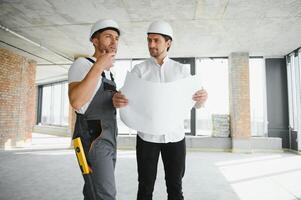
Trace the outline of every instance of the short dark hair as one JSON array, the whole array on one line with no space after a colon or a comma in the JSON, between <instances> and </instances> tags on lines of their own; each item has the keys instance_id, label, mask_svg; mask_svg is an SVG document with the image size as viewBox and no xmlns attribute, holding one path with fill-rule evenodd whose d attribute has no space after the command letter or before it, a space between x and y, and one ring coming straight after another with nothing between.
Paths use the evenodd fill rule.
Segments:
<instances>
[{"instance_id":1,"label":"short dark hair","mask_svg":"<svg viewBox=\"0 0 301 200\"><path fill-rule=\"evenodd\" d=\"M165 39L165 41L171 40L172 42L172 38L171 37L167 35L161 34Z\"/></svg>"},{"instance_id":2,"label":"short dark hair","mask_svg":"<svg viewBox=\"0 0 301 200\"><path fill-rule=\"evenodd\" d=\"M172 41L172 38L171 37L167 35L161 34L164 38L167 43L168 40ZM168 46L167 51L169 51L170 47L169 48Z\"/></svg>"},{"instance_id":3,"label":"short dark hair","mask_svg":"<svg viewBox=\"0 0 301 200\"><path fill-rule=\"evenodd\" d=\"M108 28L104 28L97 31L93 33L92 37L91 35L91 40L96 37L103 32L107 30L112 30L117 32L119 37L120 35L120 31L117 29L113 27L106 27Z\"/></svg>"}]
</instances>

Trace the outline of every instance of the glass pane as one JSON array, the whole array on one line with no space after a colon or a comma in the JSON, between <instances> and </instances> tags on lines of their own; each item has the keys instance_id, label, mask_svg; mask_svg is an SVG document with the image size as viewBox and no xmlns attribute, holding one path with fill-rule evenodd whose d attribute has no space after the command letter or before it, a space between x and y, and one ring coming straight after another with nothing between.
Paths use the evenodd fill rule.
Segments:
<instances>
[{"instance_id":1,"label":"glass pane","mask_svg":"<svg viewBox=\"0 0 301 200\"><path fill-rule=\"evenodd\" d=\"M50 124L50 120L51 104L51 86L44 86L42 90L43 90L42 101L42 110L41 123L44 124Z\"/></svg>"},{"instance_id":2,"label":"glass pane","mask_svg":"<svg viewBox=\"0 0 301 200\"><path fill-rule=\"evenodd\" d=\"M298 54L299 66L299 78L300 76L299 82L300 80L300 86L301 84L301 49L300 49Z\"/></svg>"},{"instance_id":3,"label":"glass pane","mask_svg":"<svg viewBox=\"0 0 301 200\"><path fill-rule=\"evenodd\" d=\"M291 75L292 83L291 81L292 85L291 84L292 88L292 106L293 110L292 108L293 113L292 118L293 116L293 127L292 125L293 130L296 130L297 126L296 117L297 119L297 111L296 113L297 108L296 97L297 99L296 92L296 78L295 73L296 75L295 65L294 56L292 53L291 58Z\"/></svg>"},{"instance_id":4,"label":"glass pane","mask_svg":"<svg viewBox=\"0 0 301 200\"><path fill-rule=\"evenodd\" d=\"M250 101L251 123L251 132L252 136L264 136L266 133L267 128L266 117L266 109L265 90L266 86L265 83L265 70L263 60L262 58L250 58L249 61L250 95Z\"/></svg>"},{"instance_id":5,"label":"glass pane","mask_svg":"<svg viewBox=\"0 0 301 200\"><path fill-rule=\"evenodd\" d=\"M296 109L294 110L295 114L295 130L298 132L301 128L300 120L301 116L301 95L300 78L299 74L300 74L299 70L300 70L298 54L295 56L294 57L294 62L295 72L294 77L295 75L295 84L296 91L295 93L296 97L295 102L296 100Z\"/></svg>"},{"instance_id":6,"label":"glass pane","mask_svg":"<svg viewBox=\"0 0 301 200\"><path fill-rule=\"evenodd\" d=\"M196 135L212 135L212 115L214 114L217 116L228 119L227 116L229 113L229 101L228 66L228 59L217 59L203 58L196 60L196 74L201 76L200 84L208 93L208 98L205 107L196 110ZM225 129L229 129L226 121L225 123L226 125Z\"/></svg>"},{"instance_id":7,"label":"glass pane","mask_svg":"<svg viewBox=\"0 0 301 200\"><path fill-rule=\"evenodd\" d=\"M301 93L300 95L301 91L301 49L299 49L298 57L298 61L299 77L298 76L299 84L299 96L300 100L299 103L300 101L299 105L300 107L301 101ZM301 108L300 108L299 112L298 125L299 123L298 134L298 150L301 151Z\"/></svg>"},{"instance_id":8,"label":"glass pane","mask_svg":"<svg viewBox=\"0 0 301 200\"><path fill-rule=\"evenodd\" d=\"M116 60L113 67L111 69L112 73L113 73L116 84L117 90L119 90L123 85L126 75L128 71L131 71L131 60Z\"/></svg>"},{"instance_id":9,"label":"glass pane","mask_svg":"<svg viewBox=\"0 0 301 200\"><path fill-rule=\"evenodd\" d=\"M56 84L51 87L53 87L52 100L52 108L51 113L52 111L52 116L53 116L51 124L56 125L60 125L61 123L61 106L62 108L61 101L62 96L61 93L62 85L60 84Z\"/></svg>"},{"instance_id":10,"label":"glass pane","mask_svg":"<svg viewBox=\"0 0 301 200\"><path fill-rule=\"evenodd\" d=\"M61 125L66 126L68 126L69 109L69 105L68 92L68 83L66 82L62 84L62 106L63 104L62 109L63 109L62 114Z\"/></svg>"},{"instance_id":11,"label":"glass pane","mask_svg":"<svg viewBox=\"0 0 301 200\"><path fill-rule=\"evenodd\" d=\"M287 62L287 77L288 93L288 98L289 114L289 127L293 128L293 109L292 92L292 80L291 67L291 63L289 62ZM291 61L290 60L290 56L287 56L287 60Z\"/></svg>"}]
</instances>

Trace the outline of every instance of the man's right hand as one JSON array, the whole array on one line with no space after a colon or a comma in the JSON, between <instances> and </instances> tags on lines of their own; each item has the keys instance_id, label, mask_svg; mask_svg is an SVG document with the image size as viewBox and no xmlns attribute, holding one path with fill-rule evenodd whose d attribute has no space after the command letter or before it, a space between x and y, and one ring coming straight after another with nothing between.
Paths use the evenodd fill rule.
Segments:
<instances>
[{"instance_id":1,"label":"man's right hand","mask_svg":"<svg viewBox=\"0 0 301 200\"><path fill-rule=\"evenodd\" d=\"M128 99L120 92L116 92L113 96L112 100L114 107L119 108L124 107L128 105Z\"/></svg>"},{"instance_id":2,"label":"man's right hand","mask_svg":"<svg viewBox=\"0 0 301 200\"><path fill-rule=\"evenodd\" d=\"M96 66L100 68L101 71L105 70L109 70L113 65L116 53L117 52L106 52L104 49L99 57L98 55L96 62L95 63Z\"/></svg>"}]
</instances>

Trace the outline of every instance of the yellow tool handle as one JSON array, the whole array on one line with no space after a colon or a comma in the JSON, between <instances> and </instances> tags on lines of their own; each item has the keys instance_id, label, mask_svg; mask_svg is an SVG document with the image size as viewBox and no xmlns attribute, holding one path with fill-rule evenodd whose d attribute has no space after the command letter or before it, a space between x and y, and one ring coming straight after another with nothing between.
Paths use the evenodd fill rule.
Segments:
<instances>
[{"instance_id":1,"label":"yellow tool handle","mask_svg":"<svg viewBox=\"0 0 301 200\"><path fill-rule=\"evenodd\" d=\"M76 153L77 159L80 166L81 170L83 174L89 174L90 172L89 168L84 151L80 137L73 139L74 148Z\"/></svg>"}]
</instances>

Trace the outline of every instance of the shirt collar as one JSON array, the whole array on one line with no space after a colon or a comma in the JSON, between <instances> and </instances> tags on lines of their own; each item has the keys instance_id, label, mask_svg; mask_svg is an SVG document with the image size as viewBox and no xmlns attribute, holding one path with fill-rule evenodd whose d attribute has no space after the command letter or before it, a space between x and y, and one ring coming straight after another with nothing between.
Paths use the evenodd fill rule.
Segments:
<instances>
[{"instance_id":1,"label":"shirt collar","mask_svg":"<svg viewBox=\"0 0 301 200\"><path fill-rule=\"evenodd\" d=\"M167 54L166 56L163 60L163 64L161 65L159 65L154 57L149 58L152 60L152 63L153 61L155 65L159 67L163 66L164 64L168 62L169 58Z\"/></svg>"}]
</instances>

